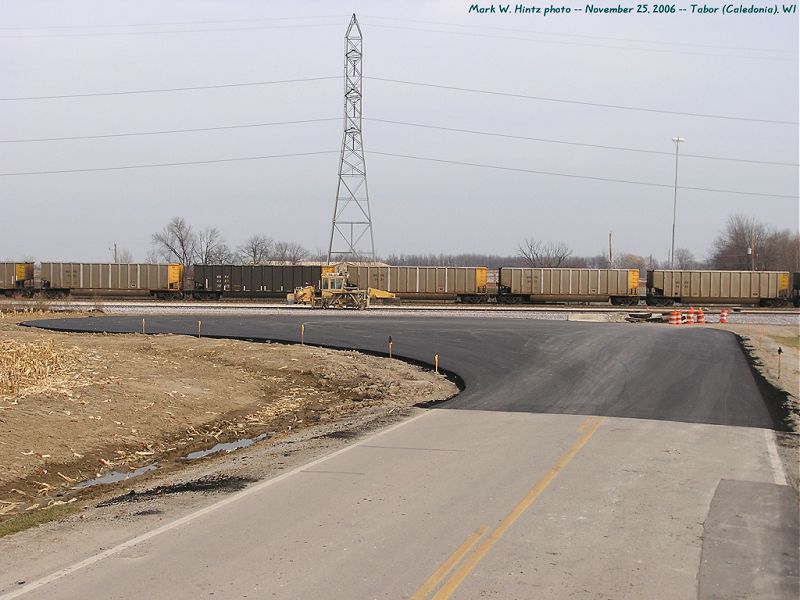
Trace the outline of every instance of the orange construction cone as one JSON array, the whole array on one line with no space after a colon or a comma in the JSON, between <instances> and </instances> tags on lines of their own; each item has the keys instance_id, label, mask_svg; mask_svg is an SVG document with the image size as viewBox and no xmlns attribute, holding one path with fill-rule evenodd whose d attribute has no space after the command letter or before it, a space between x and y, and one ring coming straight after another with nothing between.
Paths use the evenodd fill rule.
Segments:
<instances>
[{"instance_id":1,"label":"orange construction cone","mask_svg":"<svg viewBox=\"0 0 800 600\"><path fill-rule=\"evenodd\" d=\"M687 319L686 324L694 324L695 322L695 309L691 306L687 314Z\"/></svg>"},{"instance_id":2,"label":"orange construction cone","mask_svg":"<svg viewBox=\"0 0 800 600\"><path fill-rule=\"evenodd\" d=\"M680 312L677 310L674 310L670 312L669 323L671 325L681 325L681 319Z\"/></svg>"},{"instance_id":3,"label":"orange construction cone","mask_svg":"<svg viewBox=\"0 0 800 600\"><path fill-rule=\"evenodd\" d=\"M722 324L727 324L728 322L728 317L729 311L726 309L722 309L720 316L719 323Z\"/></svg>"},{"instance_id":4,"label":"orange construction cone","mask_svg":"<svg viewBox=\"0 0 800 600\"><path fill-rule=\"evenodd\" d=\"M704 324L706 323L705 316L704 312L702 308L698 308L697 315L697 323L700 324Z\"/></svg>"}]
</instances>

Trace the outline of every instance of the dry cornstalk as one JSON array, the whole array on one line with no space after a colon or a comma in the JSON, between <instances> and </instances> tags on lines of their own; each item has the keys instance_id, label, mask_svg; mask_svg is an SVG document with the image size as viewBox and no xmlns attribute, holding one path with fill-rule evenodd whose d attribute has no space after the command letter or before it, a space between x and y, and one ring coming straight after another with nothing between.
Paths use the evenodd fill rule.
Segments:
<instances>
[{"instance_id":1,"label":"dry cornstalk","mask_svg":"<svg viewBox=\"0 0 800 600\"><path fill-rule=\"evenodd\" d=\"M0 341L0 397L9 399L13 396L27 395L32 393L56 390L71 396L70 387L83 386L89 383L81 373L81 365L88 360L95 360L100 358L94 355L84 354L77 348L56 345L50 340L27 342L8 339Z\"/></svg>"}]
</instances>

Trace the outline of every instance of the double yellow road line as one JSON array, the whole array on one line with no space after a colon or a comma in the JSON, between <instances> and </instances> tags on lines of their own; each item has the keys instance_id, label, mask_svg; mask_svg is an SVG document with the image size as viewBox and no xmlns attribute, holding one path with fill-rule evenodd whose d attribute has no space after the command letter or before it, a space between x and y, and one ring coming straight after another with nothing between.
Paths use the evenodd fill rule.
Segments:
<instances>
[{"instance_id":1,"label":"double yellow road line","mask_svg":"<svg viewBox=\"0 0 800 600\"><path fill-rule=\"evenodd\" d=\"M582 434L525 496L502 520L498 526L472 551L488 530L488 526L482 526L467 538L464 543L450 555L411 597L411 600L425 600L453 569L458 567L432 597L431 600L448 600L461 584L519 517L523 514L592 437L603 421L603 417L588 417L578 429ZM466 555L466 560L462 561Z\"/></svg>"}]
</instances>

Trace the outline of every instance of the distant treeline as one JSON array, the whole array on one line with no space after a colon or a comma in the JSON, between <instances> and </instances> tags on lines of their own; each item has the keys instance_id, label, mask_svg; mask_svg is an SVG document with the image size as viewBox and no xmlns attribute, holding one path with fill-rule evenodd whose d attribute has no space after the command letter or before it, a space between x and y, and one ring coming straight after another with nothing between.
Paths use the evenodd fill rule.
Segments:
<instances>
[{"instance_id":1,"label":"distant treeline","mask_svg":"<svg viewBox=\"0 0 800 600\"><path fill-rule=\"evenodd\" d=\"M392 265L405 266L486 266L493 270L503 266L554 268L559 267L615 268L638 268L643 276L646 270L660 268L691 269L758 270L800 271L800 235L797 231L772 229L755 218L743 215L732 215L725 227L711 243L708 256L699 260L687 248L676 248L673 261L612 250L610 256L605 250L591 256L576 256L568 243L561 241L547 241L530 238L520 243L515 254L507 256L475 253L445 254L390 254L376 260ZM311 252L300 244L274 240L265 234L254 234L239 246L230 247L219 230L212 228L196 230L183 218L175 217L161 230L152 235L152 247L147 257L148 262L162 261L205 264L223 263L258 264L268 263L297 264L313 261L324 262L327 257L322 250ZM131 262L130 253L123 249L118 262Z\"/></svg>"}]
</instances>

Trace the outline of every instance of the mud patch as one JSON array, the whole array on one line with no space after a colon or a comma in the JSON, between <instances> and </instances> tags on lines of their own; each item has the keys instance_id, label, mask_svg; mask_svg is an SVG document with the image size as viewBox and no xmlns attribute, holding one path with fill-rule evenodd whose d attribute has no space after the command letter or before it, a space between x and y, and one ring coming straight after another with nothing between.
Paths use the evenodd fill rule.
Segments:
<instances>
[{"instance_id":1,"label":"mud patch","mask_svg":"<svg viewBox=\"0 0 800 600\"><path fill-rule=\"evenodd\" d=\"M338 430L340 431L335 431L318 436L312 439L352 439L358 436L356 432L349 430Z\"/></svg>"},{"instance_id":2,"label":"mud patch","mask_svg":"<svg viewBox=\"0 0 800 600\"><path fill-rule=\"evenodd\" d=\"M163 514L164 511L157 509L146 509L134 512L131 516L147 516L158 515Z\"/></svg>"},{"instance_id":3,"label":"mud patch","mask_svg":"<svg viewBox=\"0 0 800 600\"><path fill-rule=\"evenodd\" d=\"M165 496L192 492L209 493L228 493L242 490L255 480L251 478L223 476L213 476L176 484L160 486L139 492L132 490L126 494L109 499L96 505L98 507L103 507L126 503L137 502Z\"/></svg>"}]
</instances>

